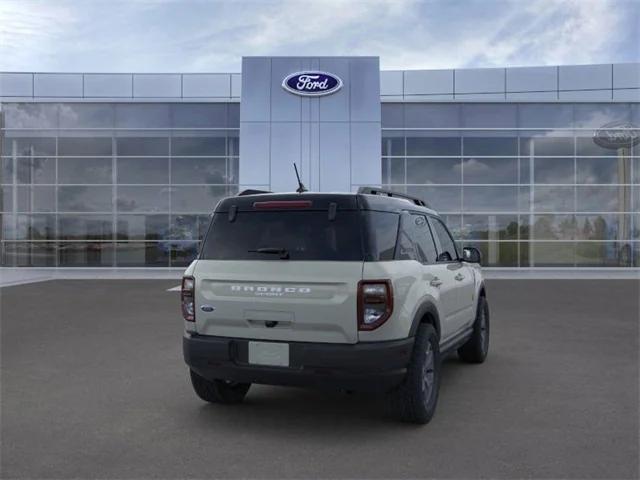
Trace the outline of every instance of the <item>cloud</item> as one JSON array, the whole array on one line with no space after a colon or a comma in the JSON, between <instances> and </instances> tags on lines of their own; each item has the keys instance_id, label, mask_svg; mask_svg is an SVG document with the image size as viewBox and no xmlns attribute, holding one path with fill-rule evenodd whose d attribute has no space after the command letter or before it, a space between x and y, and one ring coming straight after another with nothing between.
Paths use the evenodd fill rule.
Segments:
<instances>
[{"instance_id":1,"label":"cloud","mask_svg":"<svg viewBox=\"0 0 640 480\"><path fill-rule=\"evenodd\" d=\"M328 0L206 1L152 0L128 2L113 0L61 0L56 2L3 0L0 7L0 70L55 71L133 71L140 72L239 71L242 55L379 55L384 69L446 68L622 62L639 60L640 31L640 2L604 0L465 0Z\"/></svg>"}]
</instances>

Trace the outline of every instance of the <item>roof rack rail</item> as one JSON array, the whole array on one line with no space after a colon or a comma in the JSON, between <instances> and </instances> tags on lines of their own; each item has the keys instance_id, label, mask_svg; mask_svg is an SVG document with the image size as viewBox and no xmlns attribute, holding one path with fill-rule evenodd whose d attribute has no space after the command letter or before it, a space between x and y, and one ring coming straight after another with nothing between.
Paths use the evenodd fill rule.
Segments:
<instances>
[{"instance_id":1,"label":"roof rack rail","mask_svg":"<svg viewBox=\"0 0 640 480\"><path fill-rule=\"evenodd\" d=\"M407 200L417 205L429 208L429 205L423 200L419 198L397 192L382 189L375 187L361 187L357 190L359 194L367 194L385 196Z\"/></svg>"},{"instance_id":2,"label":"roof rack rail","mask_svg":"<svg viewBox=\"0 0 640 480\"><path fill-rule=\"evenodd\" d=\"M274 193L270 191L259 190L253 189L246 189L237 194L237 196L243 196L250 195L259 194Z\"/></svg>"}]
</instances>

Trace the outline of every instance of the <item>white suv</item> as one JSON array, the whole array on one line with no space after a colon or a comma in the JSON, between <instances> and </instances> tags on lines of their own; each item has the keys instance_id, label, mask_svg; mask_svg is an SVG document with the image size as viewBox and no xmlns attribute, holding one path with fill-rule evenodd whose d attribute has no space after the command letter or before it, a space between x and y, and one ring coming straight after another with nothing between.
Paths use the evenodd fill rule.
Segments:
<instances>
[{"instance_id":1,"label":"white suv","mask_svg":"<svg viewBox=\"0 0 640 480\"><path fill-rule=\"evenodd\" d=\"M346 390L387 392L393 412L402 420L425 423L431 419L437 403L442 356L455 350L463 361L481 364L487 356L489 337L489 314L478 249L464 248L461 258L451 235L439 216L419 199L371 188L361 188L357 194L315 193L280 194L248 192L222 200L216 208L198 257L187 269L183 278L181 298L185 329L183 348L195 393L207 402L241 403L251 384L333 387Z\"/></svg>"}]
</instances>

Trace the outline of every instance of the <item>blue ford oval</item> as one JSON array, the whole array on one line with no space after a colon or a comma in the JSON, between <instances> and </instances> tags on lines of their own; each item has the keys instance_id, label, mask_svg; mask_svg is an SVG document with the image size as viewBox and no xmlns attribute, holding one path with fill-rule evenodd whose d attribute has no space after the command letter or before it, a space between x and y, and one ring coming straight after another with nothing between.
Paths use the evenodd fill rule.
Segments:
<instances>
[{"instance_id":1,"label":"blue ford oval","mask_svg":"<svg viewBox=\"0 0 640 480\"><path fill-rule=\"evenodd\" d=\"M337 76L326 72L316 71L305 71L303 72L297 72L287 76L283 81L282 85L284 89L294 94L305 96L320 96L334 93L342 87L342 80Z\"/></svg>"}]
</instances>

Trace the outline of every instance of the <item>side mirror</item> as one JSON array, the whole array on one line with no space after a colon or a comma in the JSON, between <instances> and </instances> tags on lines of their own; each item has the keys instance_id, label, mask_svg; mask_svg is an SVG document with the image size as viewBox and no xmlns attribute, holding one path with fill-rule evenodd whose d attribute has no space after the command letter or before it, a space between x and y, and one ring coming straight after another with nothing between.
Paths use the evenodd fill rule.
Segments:
<instances>
[{"instance_id":1,"label":"side mirror","mask_svg":"<svg viewBox=\"0 0 640 480\"><path fill-rule=\"evenodd\" d=\"M463 247L463 261L470 263L474 263L481 264L481 255L480 251L476 248L472 247Z\"/></svg>"}]
</instances>

